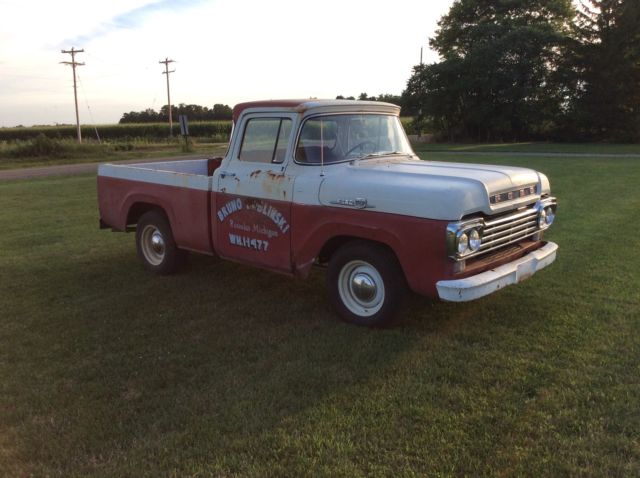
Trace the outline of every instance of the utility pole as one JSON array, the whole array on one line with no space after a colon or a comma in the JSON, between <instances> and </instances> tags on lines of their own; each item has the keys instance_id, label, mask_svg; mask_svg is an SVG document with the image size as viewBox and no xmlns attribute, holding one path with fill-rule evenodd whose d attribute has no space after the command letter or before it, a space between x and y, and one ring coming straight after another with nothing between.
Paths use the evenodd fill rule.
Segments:
<instances>
[{"instance_id":1,"label":"utility pole","mask_svg":"<svg viewBox=\"0 0 640 478\"><path fill-rule=\"evenodd\" d=\"M176 69L169 71L168 66L169 64L174 62L174 60L170 60L167 56L165 59L158 62L165 65L165 70L162 74L166 75L167 93L168 103L168 107L170 130L170 137L174 136L173 135L172 122L172 112L170 96L170 84L169 77L170 73L174 73Z\"/></svg>"},{"instance_id":2,"label":"utility pole","mask_svg":"<svg viewBox=\"0 0 640 478\"><path fill-rule=\"evenodd\" d=\"M75 108L77 131L77 138L79 143L82 143L81 130L79 119L78 103L77 94L76 69L77 66L82 66L86 64L83 62L75 62L75 54L84 52L84 49L76 50L73 46L71 50L61 50L61 53L66 54L71 54L71 62L59 62L62 64L71 65L73 72L73 82L74 92Z\"/></svg>"}]
</instances>

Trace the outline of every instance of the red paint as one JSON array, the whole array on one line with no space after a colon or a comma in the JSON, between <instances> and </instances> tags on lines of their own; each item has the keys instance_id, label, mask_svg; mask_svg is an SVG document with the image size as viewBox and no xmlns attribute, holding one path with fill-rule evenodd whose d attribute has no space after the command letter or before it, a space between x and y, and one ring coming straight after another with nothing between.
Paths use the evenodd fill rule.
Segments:
<instances>
[{"instance_id":1,"label":"red paint","mask_svg":"<svg viewBox=\"0 0 640 478\"><path fill-rule=\"evenodd\" d=\"M478 274L487 270L492 269L516 260L530 252L542 247L547 243L542 241L524 240L524 241L505 247L494 252L467 261L465 270L454 278L463 278Z\"/></svg>"},{"instance_id":2,"label":"red paint","mask_svg":"<svg viewBox=\"0 0 640 478\"><path fill-rule=\"evenodd\" d=\"M224 158L222 157L215 157L213 158L209 158L207 161L207 174L208 176L212 176L216 169L220 167L222 162Z\"/></svg>"},{"instance_id":3,"label":"red paint","mask_svg":"<svg viewBox=\"0 0 640 478\"><path fill-rule=\"evenodd\" d=\"M454 262L447 257L445 242L447 221L431 220L379 212L338 207L314 206L295 204L285 201L266 200L213 192L98 176L98 193L101 222L116 229L125 230L129 212L136 203L148 203L162 208L168 216L175 239L179 247L208 254L216 253L227 259L280 272L306 277L325 244L333 238L350 237L375 241L387 245L397 256L410 288L418 294L437 297L436 281L470 276L512 261L541 246L545 243L530 241L497 253L469 261L465 270L459 274L454 273ZM242 207L220 212L224 205L237 200L242 201Z\"/></svg>"},{"instance_id":4,"label":"red paint","mask_svg":"<svg viewBox=\"0 0 640 478\"><path fill-rule=\"evenodd\" d=\"M215 196L215 207L212 215L216 253L224 258L285 273L291 273L291 203L286 201L279 201L219 193Z\"/></svg>"},{"instance_id":5,"label":"red paint","mask_svg":"<svg viewBox=\"0 0 640 478\"><path fill-rule=\"evenodd\" d=\"M292 236L292 253L294 258L296 273L303 277L307 275L314 259L329 240L335 237L347 236L380 242L390 247L396 255L404 272L409 286L413 291L425 295L436 295L435 282L448 277L453 273L453 263L446 257L445 242L446 221L437 221L371 211L345 208L317 206L306 206L294 204L292 211L292 222L294 226Z\"/></svg>"},{"instance_id":6,"label":"red paint","mask_svg":"<svg viewBox=\"0 0 640 478\"><path fill-rule=\"evenodd\" d=\"M157 206L165 212L169 220L175 241L179 247L212 255L213 250L209 236L209 192L195 189L170 186L151 183L98 176L98 191L100 218L102 222L117 230L125 231L127 224L127 217L132 207L139 202Z\"/></svg>"}]
</instances>

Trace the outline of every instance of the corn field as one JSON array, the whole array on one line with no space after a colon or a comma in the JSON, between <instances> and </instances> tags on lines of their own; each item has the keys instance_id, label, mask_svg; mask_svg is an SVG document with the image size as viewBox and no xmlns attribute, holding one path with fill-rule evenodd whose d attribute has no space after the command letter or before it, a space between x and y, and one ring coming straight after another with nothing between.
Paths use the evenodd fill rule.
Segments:
<instances>
[{"instance_id":1,"label":"corn field","mask_svg":"<svg viewBox=\"0 0 640 478\"><path fill-rule=\"evenodd\" d=\"M169 135L169 125L165 123L140 123L138 124L122 124L90 126L85 124L81 126L83 138L116 141L127 141L139 138L143 138L151 140L166 139ZM0 128L0 141L30 140L42 135L52 139L76 139L76 127L72 125L46 126L28 127ZM214 138L219 141L227 141L231 131L231 121L208 121L206 122L193 122L189 124L189 131L191 136L201 138ZM173 129L173 135L180 135L180 125L174 122Z\"/></svg>"}]
</instances>

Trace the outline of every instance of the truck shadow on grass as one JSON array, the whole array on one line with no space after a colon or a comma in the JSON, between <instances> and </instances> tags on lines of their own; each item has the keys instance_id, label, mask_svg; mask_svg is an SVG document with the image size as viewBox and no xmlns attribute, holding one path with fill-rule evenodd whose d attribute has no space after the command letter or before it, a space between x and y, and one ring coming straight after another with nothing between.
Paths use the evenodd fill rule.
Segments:
<instances>
[{"instance_id":1,"label":"truck shadow on grass","mask_svg":"<svg viewBox=\"0 0 640 478\"><path fill-rule=\"evenodd\" d=\"M538 309L535 322L518 317L511 302L499 299L452 306L412 296L395 329L374 330L343 324L333 314L325 300L323 272L314 273L308 281L295 281L275 274L209 258L192 258L188 273L166 277L151 276L139 267L134 256L116 251L97 260L73 259L58 263L55 284L47 274L34 277L27 295L44 313L25 317L25 329L15 332L14 368L9 370L6 385L12 392L12 413L18 454L35 474L105 473L113 475L185 473L194 469L215 473L262 474L258 471L302 472L317 461L374 460L373 449L357 440L362 432L377 433L392 438L394 428L423 425L437 430L447 419L445 410L466 405L451 403L450 387L479 387L476 375L479 366L491 366L493 357L482 355L510 345L514 335L535 335L550 311L538 305L535 296L518 297L517 307Z\"/></svg>"}]
</instances>

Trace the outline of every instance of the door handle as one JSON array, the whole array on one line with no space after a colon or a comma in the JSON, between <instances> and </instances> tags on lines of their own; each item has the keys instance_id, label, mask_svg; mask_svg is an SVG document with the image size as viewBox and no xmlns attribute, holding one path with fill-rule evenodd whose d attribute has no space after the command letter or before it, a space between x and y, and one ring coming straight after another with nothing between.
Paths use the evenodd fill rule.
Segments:
<instances>
[{"instance_id":1,"label":"door handle","mask_svg":"<svg viewBox=\"0 0 640 478\"><path fill-rule=\"evenodd\" d=\"M230 177L236 177L236 173L224 171L220 171L222 172L220 174L221 178Z\"/></svg>"}]
</instances>

